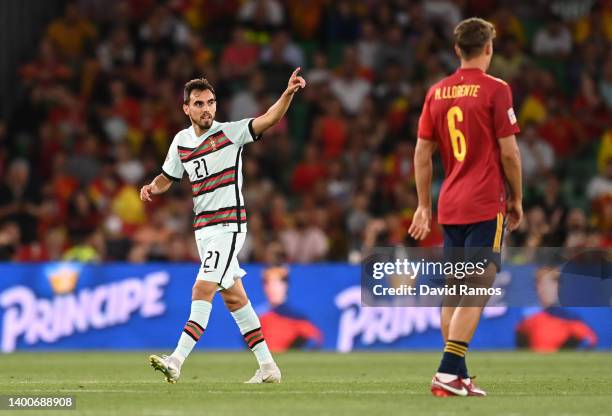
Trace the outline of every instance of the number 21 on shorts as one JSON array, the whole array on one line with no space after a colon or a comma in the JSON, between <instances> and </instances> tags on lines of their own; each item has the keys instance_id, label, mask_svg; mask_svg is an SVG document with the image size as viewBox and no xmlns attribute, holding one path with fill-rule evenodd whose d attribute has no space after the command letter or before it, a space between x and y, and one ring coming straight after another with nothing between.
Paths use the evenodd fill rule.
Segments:
<instances>
[{"instance_id":1,"label":"number 21 on shorts","mask_svg":"<svg viewBox=\"0 0 612 416\"><path fill-rule=\"evenodd\" d=\"M447 119L451 143L454 156L458 161L462 162L465 158L467 150L466 138L461 130L456 127L456 122L463 122L463 111L457 106L452 106L447 113Z\"/></svg>"},{"instance_id":2,"label":"number 21 on shorts","mask_svg":"<svg viewBox=\"0 0 612 416\"><path fill-rule=\"evenodd\" d=\"M206 252L206 256L203 262L203 265L205 269L216 269L218 266L220 254L219 251L212 251L210 250ZM209 260L212 260L214 257L214 265L213 263L209 264Z\"/></svg>"}]
</instances>

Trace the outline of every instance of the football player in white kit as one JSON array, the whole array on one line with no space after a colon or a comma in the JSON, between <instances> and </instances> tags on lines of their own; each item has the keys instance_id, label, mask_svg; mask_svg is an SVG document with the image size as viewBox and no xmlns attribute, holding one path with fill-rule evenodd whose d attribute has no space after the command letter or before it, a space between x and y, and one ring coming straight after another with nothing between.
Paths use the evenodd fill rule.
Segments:
<instances>
[{"instance_id":1,"label":"football player in white kit","mask_svg":"<svg viewBox=\"0 0 612 416\"><path fill-rule=\"evenodd\" d=\"M260 322L250 303L241 280L245 273L238 263L237 255L243 245L247 229L246 211L241 190L243 182L241 156L243 145L259 140L265 131L279 122L286 112L295 93L306 85L297 68L290 77L287 88L275 104L259 117L232 122L221 123L214 120L216 111L216 97L213 86L204 78L191 80L185 85L183 110L191 122L191 126L177 133L172 142L161 172L151 183L141 187L140 197L142 201L151 201L151 196L166 192L174 181L180 181L186 171L191 184L195 216L193 225L201 264L192 292L191 311L175 350L170 356L151 355L149 359L152 366L164 374L167 382L174 383L179 379L181 366L207 327L214 295L218 290L236 322L248 346L253 352L260 367L247 383L278 383L281 379L281 373L269 351L261 329Z\"/></svg>"}]
</instances>

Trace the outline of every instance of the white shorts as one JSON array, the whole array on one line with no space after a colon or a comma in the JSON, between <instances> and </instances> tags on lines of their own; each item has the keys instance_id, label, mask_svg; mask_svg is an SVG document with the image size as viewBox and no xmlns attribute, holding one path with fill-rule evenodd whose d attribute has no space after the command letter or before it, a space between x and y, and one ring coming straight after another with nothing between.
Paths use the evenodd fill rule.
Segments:
<instances>
[{"instance_id":1,"label":"white shorts","mask_svg":"<svg viewBox=\"0 0 612 416\"><path fill-rule=\"evenodd\" d=\"M243 245L245 240L246 233L228 232L230 233L220 233L200 239L196 239L199 255L201 259L201 266L197 276L197 280L203 280L213 282L219 285L219 290L227 289L233 286L236 279L239 279L246 275L245 270L241 269L238 261L237 256Z\"/></svg>"}]
</instances>

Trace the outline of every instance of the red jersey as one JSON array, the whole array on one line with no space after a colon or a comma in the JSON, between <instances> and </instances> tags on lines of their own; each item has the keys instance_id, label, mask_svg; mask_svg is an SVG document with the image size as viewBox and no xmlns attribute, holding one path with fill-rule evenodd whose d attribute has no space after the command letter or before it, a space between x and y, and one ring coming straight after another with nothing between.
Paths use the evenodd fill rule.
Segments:
<instances>
[{"instance_id":1,"label":"red jersey","mask_svg":"<svg viewBox=\"0 0 612 416\"><path fill-rule=\"evenodd\" d=\"M437 141L439 147L445 173L445 178L440 193L438 204L438 220L440 224L469 224L494 219L500 212L505 213L505 181L500 158L500 148L497 139L518 133L519 129L513 108L511 90L506 82L486 74L479 69L473 68L468 69L460 68L452 75L445 78L431 87L427 94L419 122L418 138Z\"/></svg>"}]
</instances>

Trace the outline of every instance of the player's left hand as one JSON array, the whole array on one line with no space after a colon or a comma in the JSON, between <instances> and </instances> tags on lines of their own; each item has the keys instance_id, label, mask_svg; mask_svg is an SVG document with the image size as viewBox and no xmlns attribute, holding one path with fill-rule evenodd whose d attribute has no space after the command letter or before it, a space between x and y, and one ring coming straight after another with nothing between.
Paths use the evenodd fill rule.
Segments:
<instances>
[{"instance_id":1,"label":"player's left hand","mask_svg":"<svg viewBox=\"0 0 612 416\"><path fill-rule=\"evenodd\" d=\"M298 74L301 69L302 68L298 67L293 72L289 80L288 85L287 91L291 94L293 94L299 90L301 88L305 88L306 84L306 82L303 77L299 76Z\"/></svg>"},{"instance_id":2,"label":"player's left hand","mask_svg":"<svg viewBox=\"0 0 612 416\"><path fill-rule=\"evenodd\" d=\"M508 231L512 231L516 230L519 226L523 218L522 200L508 199L507 204L506 212L507 218L506 227Z\"/></svg>"},{"instance_id":3,"label":"player's left hand","mask_svg":"<svg viewBox=\"0 0 612 416\"><path fill-rule=\"evenodd\" d=\"M140 197L141 201L146 202L150 202L152 201L151 197L153 194L153 188L151 184L147 184L142 187L140 191Z\"/></svg>"},{"instance_id":4,"label":"player's left hand","mask_svg":"<svg viewBox=\"0 0 612 416\"><path fill-rule=\"evenodd\" d=\"M430 226L431 218L431 211L429 208L421 207L419 206L416 211L413 217L411 226L408 231L411 236L416 240L422 240L427 237L431 230Z\"/></svg>"}]
</instances>

